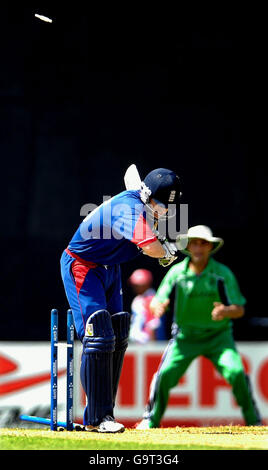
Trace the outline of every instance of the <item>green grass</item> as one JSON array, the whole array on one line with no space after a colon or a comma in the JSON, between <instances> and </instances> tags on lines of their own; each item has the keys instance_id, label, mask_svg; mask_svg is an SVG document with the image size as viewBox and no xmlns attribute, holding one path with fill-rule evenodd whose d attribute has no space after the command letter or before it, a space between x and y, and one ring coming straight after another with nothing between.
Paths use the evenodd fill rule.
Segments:
<instances>
[{"instance_id":1,"label":"green grass","mask_svg":"<svg viewBox=\"0 0 268 470\"><path fill-rule=\"evenodd\" d=\"M116 434L105 434L82 432L52 432L47 429L0 429L0 449L3 450L184 450L261 450L268 449L268 427L218 426L218 427L188 428L165 428L146 430L127 429L124 433Z\"/></svg>"}]
</instances>

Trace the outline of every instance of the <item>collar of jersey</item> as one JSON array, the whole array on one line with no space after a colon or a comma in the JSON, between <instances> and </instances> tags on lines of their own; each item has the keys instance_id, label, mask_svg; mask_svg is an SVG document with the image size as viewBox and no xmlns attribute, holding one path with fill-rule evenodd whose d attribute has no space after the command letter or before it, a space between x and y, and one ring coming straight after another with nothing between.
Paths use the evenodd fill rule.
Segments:
<instances>
[{"instance_id":1,"label":"collar of jersey","mask_svg":"<svg viewBox=\"0 0 268 470\"><path fill-rule=\"evenodd\" d=\"M200 275L197 276L189 267L190 257L188 257L184 260L185 262L185 264L184 273L188 275L186 276L193 277L198 277L203 275L207 273L211 268L213 263L213 259L210 257L207 265Z\"/></svg>"}]
</instances>

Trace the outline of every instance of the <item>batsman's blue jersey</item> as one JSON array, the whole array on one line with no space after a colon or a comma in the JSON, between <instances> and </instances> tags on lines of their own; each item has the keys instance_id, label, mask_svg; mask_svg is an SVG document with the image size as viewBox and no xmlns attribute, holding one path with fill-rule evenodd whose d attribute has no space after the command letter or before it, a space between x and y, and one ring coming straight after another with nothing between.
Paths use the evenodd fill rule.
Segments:
<instances>
[{"instance_id":1,"label":"batsman's blue jersey","mask_svg":"<svg viewBox=\"0 0 268 470\"><path fill-rule=\"evenodd\" d=\"M122 292L120 268L120 264L128 261L139 255L139 248L157 240L146 218L145 207L140 198L139 191L123 191L99 206L82 221L61 258L61 273L68 301L73 312L76 330L81 340L85 333L85 325L88 318L91 314L98 310L106 309L112 314L122 311Z\"/></svg>"},{"instance_id":2,"label":"batsman's blue jersey","mask_svg":"<svg viewBox=\"0 0 268 470\"><path fill-rule=\"evenodd\" d=\"M124 262L136 257L139 253L136 247L141 247L156 240L156 236L153 233L146 219L146 215L144 207L139 195L139 191L123 191L99 206L85 218L74 235L68 247L71 252L75 253L84 260L94 262L98 264L112 265Z\"/></svg>"}]
</instances>

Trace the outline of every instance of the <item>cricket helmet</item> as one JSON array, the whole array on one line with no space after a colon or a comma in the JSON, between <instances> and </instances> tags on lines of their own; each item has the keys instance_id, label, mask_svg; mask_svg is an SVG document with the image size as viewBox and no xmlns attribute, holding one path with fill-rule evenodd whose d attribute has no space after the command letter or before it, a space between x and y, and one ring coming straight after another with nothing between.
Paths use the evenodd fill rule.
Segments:
<instances>
[{"instance_id":1,"label":"cricket helmet","mask_svg":"<svg viewBox=\"0 0 268 470\"><path fill-rule=\"evenodd\" d=\"M163 168L159 168L151 171L144 179L142 183L142 190L147 198L146 203L149 203L152 198L161 206L168 209L168 214L164 217L169 218L174 216L176 212L176 205L179 204L179 200L181 196L181 183L179 178L176 173L171 170Z\"/></svg>"}]
</instances>

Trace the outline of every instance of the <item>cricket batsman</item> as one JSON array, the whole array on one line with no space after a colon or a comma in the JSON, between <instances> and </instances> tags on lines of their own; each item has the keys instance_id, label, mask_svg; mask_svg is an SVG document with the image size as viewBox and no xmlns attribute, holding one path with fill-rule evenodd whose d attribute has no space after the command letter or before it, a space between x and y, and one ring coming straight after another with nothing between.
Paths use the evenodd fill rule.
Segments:
<instances>
[{"instance_id":1,"label":"cricket batsman","mask_svg":"<svg viewBox=\"0 0 268 470\"><path fill-rule=\"evenodd\" d=\"M124 432L124 425L114 420L114 405L125 352L127 347L130 322L130 314L123 311L120 264L129 261L142 254L158 259L160 264L167 266L177 258L177 250L174 244L158 239L158 233L155 229L155 220L171 216L171 211L179 203L180 193L180 179L173 171L162 168L153 170L141 181L135 165L131 165L125 175L126 190L106 201L94 210L82 221L61 258L61 274L67 298L73 313L76 332L83 346L80 373L81 382L87 398L87 405L84 412L84 423L86 430L107 433Z\"/></svg>"},{"instance_id":2,"label":"cricket batsman","mask_svg":"<svg viewBox=\"0 0 268 470\"><path fill-rule=\"evenodd\" d=\"M232 319L243 317L246 300L242 294L235 276L227 266L215 260L212 256L223 246L223 239L213 236L210 227L200 225L189 228L187 236L188 246L182 252L187 255L184 260L172 266L163 279L151 303L151 309L156 317L161 317L165 312L170 302L169 297L174 286L175 290L174 322L177 327L177 332L169 343L162 357L159 368L153 377L150 388L150 395L142 421L135 427L139 429L146 429L159 427L167 405L171 388L175 387L193 360L199 356L204 356L212 362L217 370L227 381L231 385L233 394L238 404L241 408L246 425L261 425L261 419L252 394L249 377L245 374L241 358L235 346L232 330Z\"/></svg>"}]
</instances>

